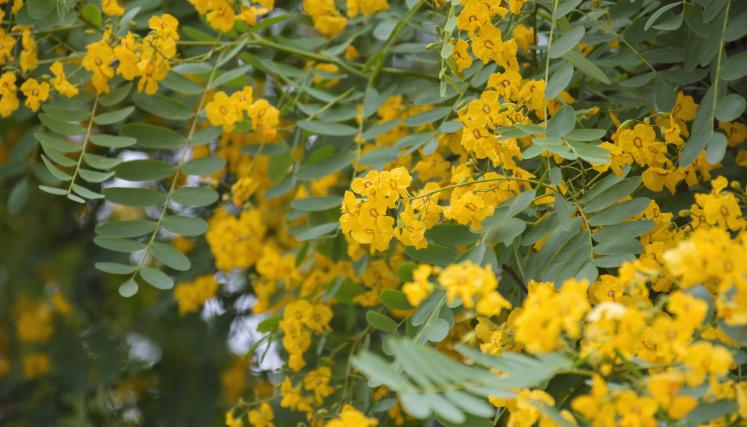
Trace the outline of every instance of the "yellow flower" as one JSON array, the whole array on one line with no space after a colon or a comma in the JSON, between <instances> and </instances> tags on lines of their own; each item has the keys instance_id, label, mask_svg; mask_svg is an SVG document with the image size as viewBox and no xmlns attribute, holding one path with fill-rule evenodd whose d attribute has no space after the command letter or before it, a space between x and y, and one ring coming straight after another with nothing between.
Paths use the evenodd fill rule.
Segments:
<instances>
[{"instance_id":1,"label":"yellow flower","mask_svg":"<svg viewBox=\"0 0 747 427\"><path fill-rule=\"evenodd\" d=\"M631 426L652 427L656 427L657 423L655 417L658 405L653 398L646 396L640 396L635 392L630 390L626 390L615 394L615 403L616 409L620 417L620 425Z\"/></svg>"},{"instance_id":2,"label":"yellow flower","mask_svg":"<svg viewBox=\"0 0 747 427\"><path fill-rule=\"evenodd\" d=\"M63 65L60 61L55 61L50 68L50 70L54 76L53 83L52 83L55 90L62 95L68 97L72 97L77 95L79 91L72 83L67 80Z\"/></svg>"},{"instance_id":3,"label":"yellow flower","mask_svg":"<svg viewBox=\"0 0 747 427\"><path fill-rule=\"evenodd\" d=\"M682 374L676 371L673 370L650 376L647 381L646 385L653 398L657 401L661 408L667 411L668 416L676 420L684 418L697 404L697 399L691 396L683 395L679 393L684 383L684 378Z\"/></svg>"},{"instance_id":4,"label":"yellow flower","mask_svg":"<svg viewBox=\"0 0 747 427\"><path fill-rule=\"evenodd\" d=\"M400 225L396 230L395 234L398 240L406 246L412 246L417 249L421 249L427 247L428 243L425 237L426 226L416 215L412 207L408 204L404 211L400 213L399 219Z\"/></svg>"},{"instance_id":5,"label":"yellow flower","mask_svg":"<svg viewBox=\"0 0 747 427\"><path fill-rule=\"evenodd\" d=\"M82 61L83 68L93 74L92 82L97 93L100 94L105 94L110 92L109 80L114 77L114 70L111 65L115 58L113 50L108 43L109 31L107 30L101 40L87 45L87 49L86 54Z\"/></svg>"},{"instance_id":6,"label":"yellow flower","mask_svg":"<svg viewBox=\"0 0 747 427\"><path fill-rule=\"evenodd\" d=\"M330 368L325 365L307 373L303 381L304 389L314 393L316 404L321 404L326 397L334 393L334 388L329 385L332 378L332 373Z\"/></svg>"},{"instance_id":7,"label":"yellow flower","mask_svg":"<svg viewBox=\"0 0 747 427\"><path fill-rule=\"evenodd\" d=\"M333 37L341 32L347 26L347 20L339 11L336 7L333 0L303 0L302 5L305 12L312 20L316 29L322 34L327 37Z\"/></svg>"},{"instance_id":8,"label":"yellow flower","mask_svg":"<svg viewBox=\"0 0 747 427\"><path fill-rule=\"evenodd\" d=\"M446 291L447 300L451 304L455 302L457 298L460 298L465 307L469 309L474 308L474 297L482 298L495 292L497 287L497 280L495 275L490 266L481 267L469 261L459 264L453 264L445 267L438 277L438 282ZM492 303L482 304L485 308L489 307ZM495 296L489 297L495 301ZM499 294L497 298L501 298Z\"/></svg>"},{"instance_id":9,"label":"yellow flower","mask_svg":"<svg viewBox=\"0 0 747 427\"><path fill-rule=\"evenodd\" d=\"M233 410L230 410L225 413L225 423L226 427L243 427L243 423L241 419L239 418L235 418L233 412Z\"/></svg>"},{"instance_id":10,"label":"yellow flower","mask_svg":"<svg viewBox=\"0 0 747 427\"><path fill-rule=\"evenodd\" d=\"M222 126L225 132L231 132L234 128L236 123L242 120L243 115L236 105L226 93L222 91L215 94L211 102L206 105L205 110L208 119L213 126Z\"/></svg>"},{"instance_id":11,"label":"yellow flower","mask_svg":"<svg viewBox=\"0 0 747 427\"><path fill-rule=\"evenodd\" d=\"M585 395L580 395L572 400L571 408L593 422L592 426L608 426L610 427L615 425L615 409L613 405L611 397L608 393L608 388L602 376L594 375L592 382L592 386L589 394Z\"/></svg>"},{"instance_id":12,"label":"yellow flower","mask_svg":"<svg viewBox=\"0 0 747 427\"><path fill-rule=\"evenodd\" d=\"M23 355L22 361L24 377L29 380L36 379L46 374L50 368L50 361L49 357L46 353L38 352Z\"/></svg>"},{"instance_id":13,"label":"yellow flower","mask_svg":"<svg viewBox=\"0 0 747 427\"><path fill-rule=\"evenodd\" d=\"M123 15L125 10L122 6L118 4L117 0L102 0L102 12L109 16L119 16Z\"/></svg>"},{"instance_id":14,"label":"yellow flower","mask_svg":"<svg viewBox=\"0 0 747 427\"><path fill-rule=\"evenodd\" d=\"M230 31L233 27L235 19L235 13L232 5L224 1L223 1L221 6L208 12L206 16L209 23L213 28L224 33Z\"/></svg>"},{"instance_id":15,"label":"yellow flower","mask_svg":"<svg viewBox=\"0 0 747 427\"><path fill-rule=\"evenodd\" d=\"M235 206L239 207L243 205L255 192L259 186L259 182L251 177L245 177L240 179L231 187L232 201Z\"/></svg>"},{"instance_id":16,"label":"yellow flower","mask_svg":"<svg viewBox=\"0 0 747 427\"><path fill-rule=\"evenodd\" d=\"M482 197L472 191L468 191L460 196L456 196L456 191L452 196L451 204L444 210L445 217L456 221L461 224L471 224L472 230L478 232L481 228L481 221L493 213L495 207L487 205Z\"/></svg>"},{"instance_id":17,"label":"yellow flower","mask_svg":"<svg viewBox=\"0 0 747 427\"><path fill-rule=\"evenodd\" d=\"M470 53L468 52L469 44L466 40L462 39L458 39L454 44L454 48L452 52L452 56L456 62L458 71L461 72L473 65L473 59Z\"/></svg>"},{"instance_id":18,"label":"yellow flower","mask_svg":"<svg viewBox=\"0 0 747 427\"><path fill-rule=\"evenodd\" d=\"M203 275L190 282L179 283L174 289L174 297L178 302L180 316L198 311L202 304L209 299L214 297L218 289L218 285L213 275Z\"/></svg>"},{"instance_id":19,"label":"yellow flower","mask_svg":"<svg viewBox=\"0 0 747 427\"><path fill-rule=\"evenodd\" d=\"M247 268L255 264L261 253L261 248L255 243L263 240L267 227L263 221L261 213L255 209L242 211L238 218L221 209L217 211L210 221L206 237L218 269L223 271L227 271L237 268Z\"/></svg>"},{"instance_id":20,"label":"yellow flower","mask_svg":"<svg viewBox=\"0 0 747 427\"><path fill-rule=\"evenodd\" d=\"M17 97L16 77L14 73L10 72L6 72L0 76L0 117L6 118L10 116L13 112L19 108L19 101Z\"/></svg>"},{"instance_id":21,"label":"yellow flower","mask_svg":"<svg viewBox=\"0 0 747 427\"><path fill-rule=\"evenodd\" d=\"M387 0L347 0L347 16L351 18L357 16L361 11L366 18L369 15L388 10L389 6Z\"/></svg>"},{"instance_id":22,"label":"yellow flower","mask_svg":"<svg viewBox=\"0 0 747 427\"><path fill-rule=\"evenodd\" d=\"M251 426L256 427L274 427L274 421L273 423L274 414L272 408L267 402L263 403L257 408L250 410L247 416L249 422Z\"/></svg>"},{"instance_id":23,"label":"yellow flower","mask_svg":"<svg viewBox=\"0 0 747 427\"><path fill-rule=\"evenodd\" d=\"M561 334L564 332L572 338L579 337L581 321L590 307L588 302L587 291L588 283L584 281L569 280L564 282L559 292L555 290L551 284L529 284L529 293L522 306L523 310L517 318L516 323L515 335L518 342L525 346L526 350L532 353L541 353L555 350L562 345Z\"/></svg>"},{"instance_id":24,"label":"yellow flower","mask_svg":"<svg viewBox=\"0 0 747 427\"><path fill-rule=\"evenodd\" d=\"M48 341L54 332L53 314L51 308L46 304L38 302L34 302L22 296L15 308L16 316L15 326L17 335L19 340L24 343L39 343Z\"/></svg>"},{"instance_id":25,"label":"yellow flower","mask_svg":"<svg viewBox=\"0 0 747 427\"><path fill-rule=\"evenodd\" d=\"M138 57L138 53L140 49L140 45L134 33L128 32L126 36L121 39L121 43L112 50L118 62L117 73L127 80L132 80L140 74L140 70L138 66L139 59Z\"/></svg>"},{"instance_id":26,"label":"yellow flower","mask_svg":"<svg viewBox=\"0 0 747 427\"><path fill-rule=\"evenodd\" d=\"M24 73L34 69L38 64L38 55L37 46L31 34L31 28L27 26L22 26L22 43L23 49L19 55L19 61L21 69Z\"/></svg>"},{"instance_id":27,"label":"yellow flower","mask_svg":"<svg viewBox=\"0 0 747 427\"><path fill-rule=\"evenodd\" d=\"M430 281L430 276L433 270L431 266L424 264L417 267L413 272L413 281L405 283L402 288L402 290L411 306L418 307L423 300L431 294L433 287Z\"/></svg>"},{"instance_id":28,"label":"yellow flower","mask_svg":"<svg viewBox=\"0 0 747 427\"><path fill-rule=\"evenodd\" d=\"M530 46L535 43L534 29L530 27L520 24L519 24L514 27L512 34L512 38L516 41L519 48L523 51L528 54Z\"/></svg>"},{"instance_id":29,"label":"yellow flower","mask_svg":"<svg viewBox=\"0 0 747 427\"><path fill-rule=\"evenodd\" d=\"M368 418L361 412L356 409L352 405L346 404L343 408L339 417L327 422L326 427L374 427L378 425L378 420L372 418Z\"/></svg>"},{"instance_id":30,"label":"yellow flower","mask_svg":"<svg viewBox=\"0 0 747 427\"><path fill-rule=\"evenodd\" d=\"M682 357L683 363L688 370L685 374L686 381L689 386L694 387L702 384L706 377L715 380L728 373L733 361L731 353L725 348L721 346L714 345L704 341L700 341L690 346L684 353Z\"/></svg>"},{"instance_id":31,"label":"yellow flower","mask_svg":"<svg viewBox=\"0 0 747 427\"><path fill-rule=\"evenodd\" d=\"M13 60L13 50L17 42L15 38L11 35L7 34L4 28L0 28L0 65L4 65L7 60Z\"/></svg>"},{"instance_id":32,"label":"yellow flower","mask_svg":"<svg viewBox=\"0 0 747 427\"><path fill-rule=\"evenodd\" d=\"M274 139L277 134L277 127L280 123L279 118L279 110L273 106L265 99L261 99L252 103L246 110L248 116L251 120L252 124L254 130L259 132L263 137L269 140Z\"/></svg>"},{"instance_id":33,"label":"yellow flower","mask_svg":"<svg viewBox=\"0 0 747 427\"><path fill-rule=\"evenodd\" d=\"M681 91L676 94L676 102L671 114L676 120L684 122L692 121L696 116L698 108L698 104L694 102L693 97L686 95Z\"/></svg>"},{"instance_id":34,"label":"yellow flower","mask_svg":"<svg viewBox=\"0 0 747 427\"><path fill-rule=\"evenodd\" d=\"M33 111L37 111L42 103L48 99L49 95L49 84L45 82L40 83L31 77L22 84L21 90L27 98L24 105Z\"/></svg>"}]
</instances>

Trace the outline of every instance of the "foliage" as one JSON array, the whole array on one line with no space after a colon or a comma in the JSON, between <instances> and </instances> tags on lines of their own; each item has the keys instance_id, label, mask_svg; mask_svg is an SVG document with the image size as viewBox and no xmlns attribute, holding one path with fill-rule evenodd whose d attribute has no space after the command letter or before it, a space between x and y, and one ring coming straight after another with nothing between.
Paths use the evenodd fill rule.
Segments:
<instances>
[{"instance_id":1,"label":"foliage","mask_svg":"<svg viewBox=\"0 0 747 427\"><path fill-rule=\"evenodd\" d=\"M325 425L329 426L470 425L739 425L747 420L747 381L742 381L747 313L747 255L745 118L747 3L734 0L405 0L196 0L154 1L0 0L0 178L3 182L0 282L0 422L4 425Z\"/></svg>"}]
</instances>

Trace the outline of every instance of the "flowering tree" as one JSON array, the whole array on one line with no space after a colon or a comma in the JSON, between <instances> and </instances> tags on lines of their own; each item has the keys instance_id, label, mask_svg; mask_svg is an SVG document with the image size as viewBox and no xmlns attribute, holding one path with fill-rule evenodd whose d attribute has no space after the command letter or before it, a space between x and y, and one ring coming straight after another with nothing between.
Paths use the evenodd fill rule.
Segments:
<instances>
[{"instance_id":1,"label":"flowering tree","mask_svg":"<svg viewBox=\"0 0 747 427\"><path fill-rule=\"evenodd\" d=\"M25 425L418 426L659 426L726 426L747 424L747 380L741 378L747 344L747 256L745 115L747 2L732 0L346 0L197 0L160 2L155 0L0 0L0 178L3 182L0 287L0 425Z\"/></svg>"}]
</instances>

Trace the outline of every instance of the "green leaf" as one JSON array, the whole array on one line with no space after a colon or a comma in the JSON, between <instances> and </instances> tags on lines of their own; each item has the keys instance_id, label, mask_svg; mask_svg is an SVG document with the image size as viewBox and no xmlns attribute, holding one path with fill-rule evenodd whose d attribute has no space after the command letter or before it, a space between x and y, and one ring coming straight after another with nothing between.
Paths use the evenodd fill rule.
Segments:
<instances>
[{"instance_id":1,"label":"green leaf","mask_svg":"<svg viewBox=\"0 0 747 427\"><path fill-rule=\"evenodd\" d=\"M137 143L137 140L134 138L122 136L107 135L103 134L99 134L95 135L91 135L88 140L95 145L111 148L122 148L131 146Z\"/></svg>"},{"instance_id":2,"label":"green leaf","mask_svg":"<svg viewBox=\"0 0 747 427\"><path fill-rule=\"evenodd\" d=\"M586 142L599 140L605 136L607 132L605 129L575 129L566 136L567 139L577 141L582 141Z\"/></svg>"},{"instance_id":3,"label":"green leaf","mask_svg":"<svg viewBox=\"0 0 747 427\"><path fill-rule=\"evenodd\" d=\"M571 140L567 143L579 157L592 164L596 165L609 163L610 159L610 153L607 149L591 143L585 143Z\"/></svg>"},{"instance_id":4,"label":"green leaf","mask_svg":"<svg viewBox=\"0 0 747 427\"><path fill-rule=\"evenodd\" d=\"M77 165L77 161L70 158L58 152L46 144L45 143L41 143L42 148L47 157L55 163L63 167L73 167Z\"/></svg>"},{"instance_id":5,"label":"green leaf","mask_svg":"<svg viewBox=\"0 0 747 427\"><path fill-rule=\"evenodd\" d=\"M297 174L297 179L304 181L309 181L324 177L344 168L349 166L356 157L356 153L351 151L343 151L325 159L301 167Z\"/></svg>"},{"instance_id":6,"label":"green leaf","mask_svg":"<svg viewBox=\"0 0 747 427\"><path fill-rule=\"evenodd\" d=\"M429 244L429 246L423 249L416 249L412 247L406 247L405 252L409 257L419 262L437 266L446 266L455 262L459 257L459 253L452 248L437 244Z\"/></svg>"},{"instance_id":7,"label":"green leaf","mask_svg":"<svg viewBox=\"0 0 747 427\"><path fill-rule=\"evenodd\" d=\"M442 223L434 226L426 231L425 235L428 240L445 246L466 245L474 243L480 238L480 234L471 232L468 226L459 224L447 223Z\"/></svg>"},{"instance_id":8,"label":"green leaf","mask_svg":"<svg viewBox=\"0 0 747 427\"><path fill-rule=\"evenodd\" d=\"M706 148L706 158L709 163L714 165L720 162L724 158L728 141L726 137L723 133L719 132L713 132Z\"/></svg>"},{"instance_id":9,"label":"green leaf","mask_svg":"<svg viewBox=\"0 0 747 427\"><path fill-rule=\"evenodd\" d=\"M673 9L673 8L681 5L681 2L675 2L664 6L660 8L649 17L644 26L644 31L648 31L651 26L656 23L659 17L660 17L669 10Z\"/></svg>"},{"instance_id":10,"label":"green leaf","mask_svg":"<svg viewBox=\"0 0 747 427\"><path fill-rule=\"evenodd\" d=\"M73 184L72 188L73 192L82 197L86 199L103 199L104 195L90 190L85 187L81 186L82 185Z\"/></svg>"},{"instance_id":11,"label":"green leaf","mask_svg":"<svg viewBox=\"0 0 747 427\"><path fill-rule=\"evenodd\" d=\"M306 241L315 239L324 236L326 236L333 232L337 230L339 226L339 222L332 222L314 226L300 230L296 234L296 239L300 241Z\"/></svg>"},{"instance_id":12,"label":"green leaf","mask_svg":"<svg viewBox=\"0 0 747 427\"><path fill-rule=\"evenodd\" d=\"M616 236L638 237L652 230L655 224L653 221L645 220L641 220L639 221L633 221L605 227L600 230L593 233L592 237L596 242L601 242L616 238Z\"/></svg>"},{"instance_id":13,"label":"green leaf","mask_svg":"<svg viewBox=\"0 0 747 427\"><path fill-rule=\"evenodd\" d=\"M608 85L611 84L609 77L595 64L585 57L580 53L576 51L569 51L562 56L563 59L574 65L574 67L589 77Z\"/></svg>"},{"instance_id":14,"label":"green leaf","mask_svg":"<svg viewBox=\"0 0 747 427\"><path fill-rule=\"evenodd\" d=\"M572 49L577 46L585 34L584 26L578 25L573 27L567 32L563 34L556 40L554 40L548 52L548 56L553 59L559 58Z\"/></svg>"},{"instance_id":15,"label":"green leaf","mask_svg":"<svg viewBox=\"0 0 747 427\"><path fill-rule=\"evenodd\" d=\"M14 215L20 212L25 204L28 198L29 183L28 179L22 179L16 183L11 190L7 200L7 209L9 214Z\"/></svg>"},{"instance_id":16,"label":"green leaf","mask_svg":"<svg viewBox=\"0 0 747 427\"><path fill-rule=\"evenodd\" d=\"M715 115L718 120L726 122L735 120L741 116L744 113L746 104L744 97L733 92L732 94L727 95L719 100L715 111Z\"/></svg>"},{"instance_id":17,"label":"green leaf","mask_svg":"<svg viewBox=\"0 0 747 427\"><path fill-rule=\"evenodd\" d=\"M41 156L42 161L46 167L49 172L56 178L62 181L68 181L72 180L72 176L64 172L57 168L51 160L43 154Z\"/></svg>"},{"instance_id":18,"label":"green leaf","mask_svg":"<svg viewBox=\"0 0 747 427\"><path fill-rule=\"evenodd\" d=\"M429 341L436 343L440 342L444 340L448 334L450 327L449 323L445 320L439 318L425 324L424 327L424 337Z\"/></svg>"},{"instance_id":19,"label":"green leaf","mask_svg":"<svg viewBox=\"0 0 747 427\"><path fill-rule=\"evenodd\" d=\"M209 205L218 200L219 196L217 192L211 188L207 187L181 187L173 193L172 200L179 204L186 207L200 207Z\"/></svg>"},{"instance_id":20,"label":"green leaf","mask_svg":"<svg viewBox=\"0 0 747 427\"><path fill-rule=\"evenodd\" d=\"M82 135L86 133L85 129L81 127L52 117L45 113L37 114L39 119L46 128L58 134L66 136L73 136Z\"/></svg>"},{"instance_id":21,"label":"green leaf","mask_svg":"<svg viewBox=\"0 0 747 427\"><path fill-rule=\"evenodd\" d=\"M634 198L634 199L609 207L589 217L589 225L593 226L597 226L618 224L635 216L640 214L648 207L650 200L646 198Z\"/></svg>"},{"instance_id":22,"label":"green leaf","mask_svg":"<svg viewBox=\"0 0 747 427\"><path fill-rule=\"evenodd\" d=\"M203 92L204 88L200 85L190 80L183 75L177 72L172 72L167 75L166 78L159 83L165 87L175 92L187 95L199 95Z\"/></svg>"},{"instance_id":23,"label":"green leaf","mask_svg":"<svg viewBox=\"0 0 747 427\"><path fill-rule=\"evenodd\" d=\"M117 177L124 180L137 182L140 181L159 181L172 175L176 167L167 162L160 160L142 159L144 160L134 160L121 163L114 170Z\"/></svg>"},{"instance_id":24,"label":"green leaf","mask_svg":"<svg viewBox=\"0 0 747 427\"><path fill-rule=\"evenodd\" d=\"M173 280L167 275L159 270L149 266L142 266L139 272L141 278L154 287L158 289L165 290L171 289L173 286Z\"/></svg>"},{"instance_id":25,"label":"green leaf","mask_svg":"<svg viewBox=\"0 0 747 427\"><path fill-rule=\"evenodd\" d=\"M60 136L47 134L40 132L35 132L34 135L35 139L42 144L62 153L68 153L79 152L82 148L82 146L77 144L72 143L61 137Z\"/></svg>"},{"instance_id":26,"label":"green leaf","mask_svg":"<svg viewBox=\"0 0 747 427\"><path fill-rule=\"evenodd\" d=\"M110 187L102 190L108 201L113 203L127 206L142 207L152 206L160 203L165 200L165 195L158 191L152 189L140 188L118 187Z\"/></svg>"},{"instance_id":27,"label":"green leaf","mask_svg":"<svg viewBox=\"0 0 747 427\"><path fill-rule=\"evenodd\" d=\"M81 10L81 18L91 24L97 28L101 28L102 20L102 16L101 12L99 8L93 4L88 3L83 6Z\"/></svg>"},{"instance_id":28,"label":"green leaf","mask_svg":"<svg viewBox=\"0 0 747 427\"><path fill-rule=\"evenodd\" d=\"M696 426L706 424L710 421L715 420L729 414L734 414L737 412L738 406L735 400L729 399L723 399L713 402L701 402L693 409L685 419L688 426Z\"/></svg>"},{"instance_id":29,"label":"green leaf","mask_svg":"<svg viewBox=\"0 0 747 427\"><path fill-rule=\"evenodd\" d=\"M451 108L445 107L437 107L417 114L408 118L404 123L409 127L417 127L432 123L445 117L451 112Z\"/></svg>"},{"instance_id":30,"label":"green leaf","mask_svg":"<svg viewBox=\"0 0 747 427\"><path fill-rule=\"evenodd\" d=\"M320 197L312 197L292 200L290 203L291 208L305 212L310 212L323 211L340 207L342 200L341 196L322 196Z\"/></svg>"},{"instance_id":31,"label":"green leaf","mask_svg":"<svg viewBox=\"0 0 747 427\"><path fill-rule=\"evenodd\" d=\"M62 106L51 104L43 104L42 110L50 116L64 122L79 122L88 119L89 115L89 112L85 110L75 109L70 109Z\"/></svg>"},{"instance_id":32,"label":"green leaf","mask_svg":"<svg viewBox=\"0 0 747 427\"><path fill-rule=\"evenodd\" d=\"M301 120L297 124L300 128L312 133L320 135L337 136L352 136L357 133L358 129L352 126L339 123Z\"/></svg>"},{"instance_id":33,"label":"green leaf","mask_svg":"<svg viewBox=\"0 0 747 427\"><path fill-rule=\"evenodd\" d=\"M83 179L88 182L93 183L99 183L105 181L114 176L114 172L101 172L83 168L78 169L78 175Z\"/></svg>"},{"instance_id":34,"label":"green leaf","mask_svg":"<svg viewBox=\"0 0 747 427\"><path fill-rule=\"evenodd\" d=\"M182 166L181 171L188 175L207 176L225 167L226 161L224 158L215 156L209 156L207 157L193 159L187 162Z\"/></svg>"},{"instance_id":35,"label":"green leaf","mask_svg":"<svg viewBox=\"0 0 747 427\"><path fill-rule=\"evenodd\" d=\"M380 297L382 304L391 310L411 310L414 308L409 303L407 298L403 292L399 290L393 289L386 289L381 292Z\"/></svg>"},{"instance_id":36,"label":"green leaf","mask_svg":"<svg viewBox=\"0 0 747 427\"><path fill-rule=\"evenodd\" d=\"M551 117L548 123L547 132L548 137L554 138L561 137L568 134L574 129L576 122L576 117L574 109L569 106L563 106Z\"/></svg>"},{"instance_id":37,"label":"green leaf","mask_svg":"<svg viewBox=\"0 0 747 427\"><path fill-rule=\"evenodd\" d=\"M402 282L408 282L413 280L413 271L417 268L417 264L410 262L403 262L399 267L397 273L398 276Z\"/></svg>"},{"instance_id":38,"label":"green leaf","mask_svg":"<svg viewBox=\"0 0 747 427\"><path fill-rule=\"evenodd\" d=\"M213 89L247 74L251 67L252 66L247 65L223 73L214 79L212 81L208 87L208 89Z\"/></svg>"},{"instance_id":39,"label":"green leaf","mask_svg":"<svg viewBox=\"0 0 747 427\"><path fill-rule=\"evenodd\" d=\"M617 237L601 243L594 247L594 251L596 254L605 255L636 254L642 252L643 247L639 241L634 238L626 236L617 236Z\"/></svg>"},{"instance_id":40,"label":"green leaf","mask_svg":"<svg viewBox=\"0 0 747 427\"><path fill-rule=\"evenodd\" d=\"M126 119L134 111L134 107L130 106L122 109L110 112L103 113L96 116L93 120L95 124L102 125L109 125L120 122Z\"/></svg>"},{"instance_id":41,"label":"green leaf","mask_svg":"<svg viewBox=\"0 0 747 427\"><path fill-rule=\"evenodd\" d=\"M127 97L133 85L132 82L126 82L120 86L112 89L110 93L103 95L99 98L99 104L106 107L112 106L119 103Z\"/></svg>"},{"instance_id":42,"label":"green leaf","mask_svg":"<svg viewBox=\"0 0 747 427\"><path fill-rule=\"evenodd\" d=\"M557 20L562 18L572 11L580 4L582 0L565 0L561 3L560 3L553 13L552 18L553 20Z\"/></svg>"},{"instance_id":43,"label":"green leaf","mask_svg":"<svg viewBox=\"0 0 747 427\"><path fill-rule=\"evenodd\" d=\"M145 244L137 241L126 239L103 237L95 237L93 240L95 244L101 247L112 251L126 253L132 253L146 248Z\"/></svg>"},{"instance_id":44,"label":"green leaf","mask_svg":"<svg viewBox=\"0 0 747 427\"><path fill-rule=\"evenodd\" d=\"M125 238L142 236L142 235L153 232L156 228L156 224L154 221L144 220L130 220L128 221L114 221L103 224L97 226L95 231L97 235L108 237Z\"/></svg>"},{"instance_id":45,"label":"green leaf","mask_svg":"<svg viewBox=\"0 0 747 427\"><path fill-rule=\"evenodd\" d=\"M138 284L133 279L129 279L120 285L118 289L118 293L123 297L128 298L134 296L137 292L139 288Z\"/></svg>"},{"instance_id":46,"label":"green leaf","mask_svg":"<svg viewBox=\"0 0 747 427\"><path fill-rule=\"evenodd\" d=\"M723 81L732 81L740 79L746 75L747 75L747 52L741 52L724 60L721 66L719 76Z\"/></svg>"},{"instance_id":47,"label":"green leaf","mask_svg":"<svg viewBox=\"0 0 747 427\"><path fill-rule=\"evenodd\" d=\"M219 128L210 126L206 126L193 134L191 142L193 146L205 145L214 141L222 134L222 128Z\"/></svg>"},{"instance_id":48,"label":"green leaf","mask_svg":"<svg viewBox=\"0 0 747 427\"><path fill-rule=\"evenodd\" d=\"M550 77L545 90L545 97L548 99L554 99L569 85L572 79L574 70L573 65L567 62L561 62L557 69Z\"/></svg>"},{"instance_id":49,"label":"green leaf","mask_svg":"<svg viewBox=\"0 0 747 427\"><path fill-rule=\"evenodd\" d=\"M191 267L191 263L187 257L171 245L159 242L154 242L151 247L151 252L156 259L165 265L175 270L182 271L188 271Z\"/></svg>"},{"instance_id":50,"label":"green leaf","mask_svg":"<svg viewBox=\"0 0 747 427\"><path fill-rule=\"evenodd\" d=\"M499 222L486 231L486 241L489 245L493 245L501 241L506 246L510 246L511 242L523 232L526 228L525 222L516 218L508 218Z\"/></svg>"},{"instance_id":51,"label":"green leaf","mask_svg":"<svg viewBox=\"0 0 747 427\"><path fill-rule=\"evenodd\" d=\"M652 71L647 73L642 74L632 77L627 80L620 82L620 86L628 88L636 88L641 87L648 83L655 78L656 72Z\"/></svg>"},{"instance_id":52,"label":"green leaf","mask_svg":"<svg viewBox=\"0 0 747 427\"><path fill-rule=\"evenodd\" d=\"M121 275L130 274L137 270L135 266L125 264L109 262L99 262L95 264L95 268L101 271L112 274Z\"/></svg>"},{"instance_id":53,"label":"green leaf","mask_svg":"<svg viewBox=\"0 0 747 427\"><path fill-rule=\"evenodd\" d=\"M43 191L50 194L57 195L65 195L67 194L67 190L43 185L39 185L38 188Z\"/></svg>"},{"instance_id":54,"label":"green leaf","mask_svg":"<svg viewBox=\"0 0 747 427\"><path fill-rule=\"evenodd\" d=\"M381 331L389 333L395 332L397 328L396 322L387 316L374 311L368 311L366 314L366 319L368 324L372 327Z\"/></svg>"},{"instance_id":55,"label":"green leaf","mask_svg":"<svg viewBox=\"0 0 747 427\"><path fill-rule=\"evenodd\" d=\"M584 212L590 213L594 213L606 208L629 195L639 187L641 183L641 178L638 176L634 177L628 178L614 184L606 190L587 201L584 207Z\"/></svg>"},{"instance_id":56,"label":"green leaf","mask_svg":"<svg viewBox=\"0 0 747 427\"><path fill-rule=\"evenodd\" d=\"M121 159L117 158L110 158L102 156L89 153L86 153L82 156L85 163L94 168L102 170L107 170L112 168L121 163Z\"/></svg>"},{"instance_id":57,"label":"green leaf","mask_svg":"<svg viewBox=\"0 0 747 427\"><path fill-rule=\"evenodd\" d=\"M186 120L192 117L195 113L190 108L174 99L160 95L156 95L136 94L132 99L135 105L142 110L159 117L169 120Z\"/></svg>"},{"instance_id":58,"label":"green leaf","mask_svg":"<svg viewBox=\"0 0 747 427\"><path fill-rule=\"evenodd\" d=\"M207 230L208 226L207 222L201 218L197 217L181 216L165 216L162 222L163 227L167 230L178 235L191 236L196 236L204 234Z\"/></svg>"},{"instance_id":59,"label":"green leaf","mask_svg":"<svg viewBox=\"0 0 747 427\"><path fill-rule=\"evenodd\" d=\"M183 137L173 130L159 126L142 123L132 123L122 126L120 132L123 136L127 136L136 139L139 146L144 148L173 150L181 147L184 142Z\"/></svg>"}]
</instances>

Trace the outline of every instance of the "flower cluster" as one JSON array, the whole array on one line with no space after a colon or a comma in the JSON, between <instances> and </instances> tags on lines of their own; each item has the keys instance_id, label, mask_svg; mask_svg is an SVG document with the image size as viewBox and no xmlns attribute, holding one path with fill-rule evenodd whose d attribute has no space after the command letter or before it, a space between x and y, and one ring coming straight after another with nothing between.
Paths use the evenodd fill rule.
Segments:
<instances>
[{"instance_id":1,"label":"flower cluster","mask_svg":"<svg viewBox=\"0 0 747 427\"><path fill-rule=\"evenodd\" d=\"M177 284L174 289L174 297L178 303L179 309L179 313L182 315L195 312L202 306L205 301L214 297L218 289L218 285L213 275L205 275L199 277L192 281Z\"/></svg>"},{"instance_id":2,"label":"flower cluster","mask_svg":"<svg viewBox=\"0 0 747 427\"><path fill-rule=\"evenodd\" d=\"M329 330L329 323L333 316L332 311L328 305L322 304L312 304L305 300L298 300L286 305L283 311L283 317L279 325L284 332L283 345L289 355L288 366L292 371L298 371L305 366L303 355L311 344L312 334L321 335Z\"/></svg>"},{"instance_id":3,"label":"flower cluster","mask_svg":"<svg viewBox=\"0 0 747 427\"><path fill-rule=\"evenodd\" d=\"M208 119L213 126L222 126L225 132L232 132L237 123L246 118L250 119L254 130L260 132L266 139L273 139L276 135L276 129L279 123L279 111L263 99L253 101L253 87L247 85L241 90L229 95L222 91L217 92L205 108Z\"/></svg>"},{"instance_id":4,"label":"flower cluster","mask_svg":"<svg viewBox=\"0 0 747 427\"><path fill-rule=\"evenodd\" d=\"M89 44L81 64L83 68L92 74L92 82L98 94L107 94L111 91L109 82L116 74L127 80L133 80L138 77L137 91L152 95L158 91L158 82L165 78L171 69L171 61L177 54L176 43L180 38L178 31L178 20L168 13L163 15L151 17L147 24L152 31L142 39L134 33L128 32L115 46L110 27L105 31L100 41ZM116 70L113 66L116 62Z\"/></svg>"},{"instance_id":5,"label":"flower cluster","mask_svg":"<svg viewBox=\"0 0 747 427\"><path fill-rule=\"evenodd\" d=\"M274 9L274 4L275 0L260 0L252 1L257 5L247 5L239 2L240 10L235 9L237 5L230 1L226 0L189 0L199 14L204 15L212 28L222 32L228 32L232 30L236 22L242 22L251 25L255 25L258 17Z\"/></svg>"}]
</instances>

